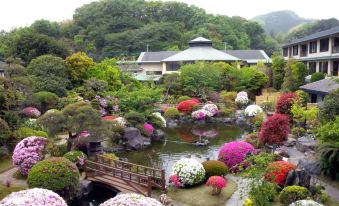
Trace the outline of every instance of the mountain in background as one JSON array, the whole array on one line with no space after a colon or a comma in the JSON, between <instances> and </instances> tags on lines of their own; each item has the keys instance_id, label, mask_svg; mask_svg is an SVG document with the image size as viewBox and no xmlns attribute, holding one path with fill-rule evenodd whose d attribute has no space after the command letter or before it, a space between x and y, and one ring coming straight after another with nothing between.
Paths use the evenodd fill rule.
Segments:
<instances>
[{"instance_id":1,"label":"mountain in background","mask_svg":"<svg viewBox=\"0 0 339 206\"><path fill-rule=\"evenodd\" d=\"M289 32L289 30L299 25L307 23L312 22L312 20L303 18L298 16L295 12L287 10L283 10L281 11L277 11L262 15L257 16L252 19L252 20L257 22L262 25L262 26L267 34L273 37L280 33L281 33L285 34Z\"/></svg>"}]
</instances>

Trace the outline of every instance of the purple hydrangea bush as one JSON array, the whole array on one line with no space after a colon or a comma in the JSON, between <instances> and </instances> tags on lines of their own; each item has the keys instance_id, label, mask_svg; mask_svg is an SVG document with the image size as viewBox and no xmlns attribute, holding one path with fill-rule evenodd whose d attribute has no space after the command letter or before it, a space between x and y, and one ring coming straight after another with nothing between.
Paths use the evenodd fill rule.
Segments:
<instances>
[{"instance_id":1,"label":"purple hydrangea bush","mask_svg":"<svg viewBox=\"0 0 339 206\"><path fill-rule=\"evenodd\" d=\"M255 148L250 144L246 142L242 141L231 141L233 142L226 143L223 145L219 151L218 158L218 160L224 162L230 170L232 172L237 172L239 169L239 165L245 160L247 155L254 154L255 152Z\"/></svg>"},{"instance_id":2,"label":"purple hydrangea bush","mask_svg":"<svg viewBox=\"0 0 339 206\"><path fill-rule=\"evenodd\" d=\"M146 197L142 195L134 193L128 193L124 194L120 194L110 199L99 205L100 206L163 206L161 203L154 199L149 197Z\"/></svg>"},{"instance_id":3,"label":"purple hydrangea bush","mask_svg":"<svg viewBox=\"0 0 339 206\"><path fill-rule=\"evenodd\" d=\"M45 151L47 143L47 142L46 138L36 136L32 136L24 139L19 142L16 146L13 152L12 160L14 165L17 167L22 175L27 175L30 170L35 164L43 159L44 159Z\"/></svg>"},{"instance_id":4,"label":"purple hydrangea bush","mask_svg":"<svg viewBox=\"0 0 339 206\"><path fill-rule=\"evenodd\" d=\"M41 113L37 108L33 107L27 107L22 110L22 115L23 113L26 117L31 118L38 118L41 114Z\"/></svg>"},{"instance_id":5,"label":"purple hydrangea bush","mask_svg":"<svg viewBox=\"0 0 339 206\"><path fill-rule=\"evenodd\" d=\"M38 188L35 188L31 189L24 190L17 192L13 192L6 197L2 200L0 201L0 205L3 206L67 206L66 202L59 195L54 192L50 190Z\"/></svg>"}]
</instances>

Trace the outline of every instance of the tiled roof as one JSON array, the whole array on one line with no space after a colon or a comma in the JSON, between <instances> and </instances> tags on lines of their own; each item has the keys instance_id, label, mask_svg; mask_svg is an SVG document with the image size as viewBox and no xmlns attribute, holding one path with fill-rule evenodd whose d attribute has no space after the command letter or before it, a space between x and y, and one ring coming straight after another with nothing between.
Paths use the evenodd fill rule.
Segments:
<instances>
[{"instance_id":1,"label":"tiled roof","mask_svg":"<svg viewBox=\"0 0 339 206\"><path fill-rule=\"evenodd\" d=\"M329 36L333 34L339 33L339 26L337 26L330 29L312 34L299 39L292 40L292 41L285 44L282 46L287 46L307 41L314 39L317 39L323 37Z\"/></svg>"},{"instance_id":2,"label":"tiled roof","mask_svg":"<svg viewBox=\"0 0 339 206\"><path fill-rule=\"evenodd\" d=\"M226 50L222 50L226 53L236 57L243 60L252 60L265 59L269 59L269 58L266 54L266 53L261 50Z\"/></svg>"},{"instance_id":3,"label":"tiled roof","mask_svg":"<svg viewBox=\"0 0 339 206\"><path fill-rule=\"evenodd\" d=\"M181 51L160 51L158 52L142 52L139 57L137 61L138 62L159 62L166 58L167 58Z\"/></svg>"},{"instance_id":4,"label":"tiled roof","mask_svg":"<svg viewBox=\"0 0 339 206\"><path fill-rule=\"evenodd\" d=\"M339 83L336 82L331 79L325 79L321 80L304 85L299 88L303 90L305 90L304 91L317 93L326 94L336 89L339 89Z\"/></svg>"}]
</instances>

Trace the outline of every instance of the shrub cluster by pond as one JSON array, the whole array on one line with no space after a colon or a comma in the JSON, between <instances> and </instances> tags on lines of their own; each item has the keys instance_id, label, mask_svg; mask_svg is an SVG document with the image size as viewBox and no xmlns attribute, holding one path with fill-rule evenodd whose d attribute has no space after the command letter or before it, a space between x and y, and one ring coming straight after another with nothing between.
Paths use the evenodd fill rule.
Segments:
<instances>
[{"instance_id":1,"label":"shrub cluster by pond","mask_svg":"<svg viewBox=\"0 0 339 206\"><path fill-rule=\"evenodd\" d=\"M38 118L41 114L41 113L37 108L33 107L27 107L22 110L22 114L29 118Z\"/></svg>"},{"instance_id":2,"label":"shrub cluster by pond","mask_svg":"<svg viewBox=\"0 0 339 206\"><path fill-rule=\"evenodd\" d=\"M263 112L263 110L260 106L256 105L250 105L246 107L245 111L244 111L246 116L251 117L257 116L259 114Z\"/></svg>"},{"instance_id":3,"label":"shrub cluster by pond","mask_svg":"<svg viewBox=\"0 0 339 206\"><path fill-rule=\"evenodd\" d=\"M16 146L13 152L12 160L14 165L18 167L19 170L22 175L27 175L28 173L35 164L40 161L44 158L47 142L47 140L42 137L32 136L24 139L19 142Z\"/></svg>"},{"instance_id":4,"label":"shrub cluster by pond","mask_svg":"<svg viewBox=\"0 0 339 206\"><path fill-rule=\"evenodd\" d=\"M110 199L99 205L100 206L144 206L163 206L160 202L152 198L143 196L143 195L138 194L134 193L128 193L124 194L119 194L113 198Z\"/></svg>"},{"instance_id":5,"label":"shrub cluster by pond","mask_svg":"<svg viewBox=\"0 0 339 206\"><path fill-rule=\"evenodd\" d=\"M170 108L167 108L164 114L164 117L167 119L177 119L180 115L180 113L177 108L172 107L168 107Z\"/></svg>"},{"instance_id":6,"label":"shrub cluster by pond","mask_svg":"<svg viewBox=\"0 0 339 206\"><path fill-rule=\"evenodd\" d=\"M72 197L75 193L79 186L79 182L80 174L78 169L74 163L65 158L61 157L54 157L52 158L46 159L37 163L31 170L28 175L27 182L30 188L43 188L51 190L67 198Z\"/></svg>"},{"instance_id":7,"label":"shrub cluster by pond","mask_svg":"<svg viewBox=\"0 0 339 206\"><path fill-rule=\"evenodd\" d=\"M218 176L212 176L210 177L209 177L206 183L206 185L212 187L212 195L219 195L221 191L225 186L226 188L227 182L224 177Z\"/></svg>"},{"instance_id":8,"label":"shrub cluster by pond","mask_svg":"<svg viewBox=\"0 0 339 206\"><path fill-rule=\"evenodd\" d=\"M172 175L176 175L181 184L182 187L193 186L198 184L202 182L205 178L205 170L202 164L197 161L197 160L189 158L183 158L175 163L172 167Z\"/></svg>"},{"instance_id":9,"label":"shrub cluster by pond","mask_svg":"<svg viewBox=\"0 0 339 206\"><path fill-rule=\"evenodd\" d=\"M277 162L270 163L267 168L264 176L267 181L273 182L281 186L283 186L285 183L287 175L290 170L294 170L296 167L297 166L292 163L291 163L284 161L275 161Z\"/></svg>"},{"instance_id":10,"label":"shrub cluster by pond","mask_svg":"<svg viewBox=\"0 0 339 206\"><path fill-rule=\"evenodd\" d=\"M33 205L40 206L67 206L67 205L63 198L62 198L57 194L50 190L38 188L34 188L32 189L23 190L21 191L12 193L0 201L0 205L3 206L35 206Z\"/></svg>"},{"instance_id":11,"label":"shrub cluster by pond","mask_svg":"<svg viewBox=\"0 0 339 206\"><path fill-rule=\"evenodd\" d=\"M287 115L291 117L291 109L295 101L297 101L298 98L296 94L291 92L289 93L284 93L280 95L276 104L276 113L283 114Z\"/></svg>"},{"instance_id":12,"label":"shrub cluster by pond","mask_svg":"<svg viewBox=\"0 0 339 206\"><path fill-rule=\"evenodd\" d=\"M287 115L279 114L274 114L263 121L259 134L260 142L263 144L267 144L274 145L272 144L281 145L287 140L289 132L290 132L289 119Z\"/></svg>"},{"instance_id":13,"label":"shrub cluster by pond","mask_svg":"<svg viewBox=\"0 0 339 206\"><path fill-rule=\"evenodd\" d=\"M240 108L247 105L249 102L248 95L247 93L242 91L243 92L239 92L236 97L235 100L236 104L239 105Z\"/></svg>"},{"instance_id":14,"label":"shrub cluster by pond","mask_svg":"<svg viewBox=\"0 0 339 206\"><path fill-rule=\"evenodd\" d=\"M228 169L225 163L217 160L208 160L202 163L202 164L205 170L206 176L206 178L209 178L211 176L224 176L228 173Z\"/></svg>"},{"instance_id":15,"label":"shrub cluster by pond","mask_svg":"<svg viewBox=\"0 0 339 206\"><path fill-rule=\"evenodd\" d=\"M186 100L179 103L177 106L178 111L179 111L183 113L188 113L192 112L192 111L194 107L195 106L199 104L199 100L195 99L189 99L191 100Z\"/></svg>"},{"instance_id":16,"label":"shrub cluster by pond","mask_svg":"<svg viewBox=\"0 0 339 206\"><path fill-rule=\"evenodd\" d=\"M87 160L87 155L85 154L81 151L74 150L74 151L67 152L67 153L63 155L63 157L69 160L75 164L76 164L78 168L80 168L84 165L86 158Z\"/></svg>"},{"instance_id":17,"label":"shrub cluster by pond","mask_svg":"<svg viewBox=\"0 0 339 206\"><path fill-rule=\"evenodd\" d=\"M243 163L247 156L255 154L255 148L250 144L246 142L242 141L234 141L232 142L226 143L220 148L218 156L218 160L224 162L227 166L231 172L236 172L238 171L240 166L242 167L246 167L248 165L244 165L240 164Z\"/></svg>"}]
</instances>

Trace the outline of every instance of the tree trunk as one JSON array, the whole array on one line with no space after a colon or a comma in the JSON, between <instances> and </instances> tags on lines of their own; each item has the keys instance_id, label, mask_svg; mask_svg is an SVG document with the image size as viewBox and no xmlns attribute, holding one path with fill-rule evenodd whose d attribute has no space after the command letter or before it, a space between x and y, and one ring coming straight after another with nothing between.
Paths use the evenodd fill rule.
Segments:
<instances>
[{"instance_id":1,"label":"tree trunk","mask_svg":"<svg viewBox=\"0 0 339 206\"><path fill-rule=\"evenodd\" d=\"M71 151L73 143L73 141L76 137L78 135L73 135L71 131L68 131L67 147L67 151Z\"/></svg>"}]
</instances>

